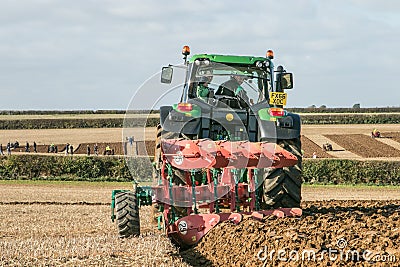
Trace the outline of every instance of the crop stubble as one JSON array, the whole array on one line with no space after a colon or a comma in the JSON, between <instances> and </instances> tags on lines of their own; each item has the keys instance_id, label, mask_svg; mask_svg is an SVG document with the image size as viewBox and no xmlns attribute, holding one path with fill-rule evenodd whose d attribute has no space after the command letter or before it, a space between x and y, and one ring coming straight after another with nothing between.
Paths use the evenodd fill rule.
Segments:
<instances>
[{"instance_id":1,"label":"crop stubble","mask_svg":"<svg viewBox=\"0 0 400 267\"><path fill-rule=\"evenodd\" d=\"M338 197L341 191L349 191L345 188L333 188L305 187L303 193L306 201L302 203L305 215L300 219L287 218L283 219L270 218L262 222L247 219L238 226L224 223L212 230L196 248L180 252L161 234L155 229L151 219L150 207L141 207L142 237L122 240L117 237L115 226L110 220L110 192L114 187L129 189L129 184L118 185L112 184L88 186L67 185L63 183L44 183L27 184L1 184L0 190L5 193L0 196L0 209L7 212L0 213L0 249L3 253L0 258L0 266L32 266L52 265L75 266L191 266L259 266L263 264L256 257L257 252L266 244L268 249L289 248L294 249L330 247L341 237L346 238L349 244L361 249L367 248L393 254L399 259L400 200L372 201L315 201L315 199L328 199ZM361 188L350 190L351 196L358 195L359 199L382 199L378 195L386 195L396 199L396 188L385 190ZM35 202L44 204L29 204ZM12 204L17 202L25 204Z\"/></svg>"},{"instance_id":2,"label":"crop stubble","mask_svg":"<svg viewBox=\"0 0 400 267\"><path fill-rule=\"evenodd\" d=\"M6 183L0 184L0 209L5 212L0 213L0 266L109 266L187 266L169 241L158 232L153 229L154 225L150 222L151 215L149 207L142 207L141 212L142 237L122 240L118 238L115 226L110 219L111 190L116 188L121 189L130 189L132 185L125 183L121 184L107 183L93 185L86 183L53 183L31 182L29 183Z\"/></svg>"},{"instance_id":3,"label":"crop stubble","mask_svg":"<svg viewBox=\"0 0 400 267\"><path fill-rule=\"evenodd\" d=\"M120 240L116 234L115 225L110 222L110 206L100 205L93 206L77 205L44 205L34 204L32 205L0 205L1 210L8 210L0 215L0 249L2 253L0 257L0 266L103 266L186 266L178 255L176 249L172 247L168 240L148 227L150 217L148 208L142 208L142 237Z\"/></svg>"}]
</instances>

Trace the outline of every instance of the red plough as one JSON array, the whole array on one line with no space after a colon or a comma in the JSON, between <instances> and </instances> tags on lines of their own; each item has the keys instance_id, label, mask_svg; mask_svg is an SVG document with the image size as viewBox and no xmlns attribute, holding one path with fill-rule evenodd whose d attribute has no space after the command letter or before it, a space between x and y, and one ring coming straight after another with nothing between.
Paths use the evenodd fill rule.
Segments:
<instances>
[{"instance_id":1,"label":"red plough","mask_svg":"<svg viewBox=\"0 0 400 267\"><path fill-rule=\"evenodd\" d=\"M234 142L230 141L212 141L207 139L193 140L178 140L172 139L163 141L162 147L166 160L175 167L184 170L189 170L203 168L232 168L236 169L245 168L269 168L267 167L279 168L296 165L297 159L295 156L274 143L260 142L238 141Z\"/></svg>"},{"instance_id":2,"label":"red plough","mask_svg":"<svg viewBox=\"0 0 400 267\"><path fill-rule=\"evenodd\" d=\"M277 217L294 216L301 216L302 211L298 208L283 208L272 210L261 210L259 201L257 199L257 189L262 182L259 175L260 169L269 168L279 168L293 166L298 162L295 156L274 143L239 141L213 141L205 139L195 140L179 140L171 139L162 141L162 155L163 165L161 169L161 176L156 186L152 187L154 194L154 201L158 203L161 208L163 218L159 220L159 228L164 228L167 234L177 243L181 245L194 245L211 229L220 222L229 221L236 224L240 222L245 215L261 220L264 216L273 215ZM184 181L177 182L174 173L177 169L184 174Z\"/></svg>"}]
</instances>

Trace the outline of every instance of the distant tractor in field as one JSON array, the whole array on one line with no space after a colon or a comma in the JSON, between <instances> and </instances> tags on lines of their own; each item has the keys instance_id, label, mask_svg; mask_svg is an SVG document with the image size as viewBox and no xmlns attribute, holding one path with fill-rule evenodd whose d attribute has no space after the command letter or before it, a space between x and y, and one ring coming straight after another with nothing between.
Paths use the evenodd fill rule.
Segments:
<instances>
[{"instance_id":1,"label":"distant tractor in field","mask_svg":"<svg viewBox=\"0 0 400 267\"><path fill-rule=\"evenodd\" d=\"M371 133L371 137L374 138L380 138L381 136L380 131L375 128Z\"/></svg>"},{"instance_id":2,"label":"distant tractor in field","mask_svg":"<svg viewBox=\"0 0 400 267\"><path fill-rule=\"evenodd\" d=\"M323 144L323 150L326 151L332 151L333 150L332 145L332 143L331 145L328 141L327 143Z\"/></svg>"}]
</instances>

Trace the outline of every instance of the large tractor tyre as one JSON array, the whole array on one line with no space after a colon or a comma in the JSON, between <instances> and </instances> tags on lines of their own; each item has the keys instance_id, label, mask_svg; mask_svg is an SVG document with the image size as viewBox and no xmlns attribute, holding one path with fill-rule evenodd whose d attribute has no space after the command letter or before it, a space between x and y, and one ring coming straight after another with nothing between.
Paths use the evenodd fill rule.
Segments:
<instances>
[{"instance_id":1,"label":"large tractor tyre","mask_svg":"<svg viewBox=\"0 0 400 267\"><path fill-rule=\"evenodd\" d=\"M285 208L300 207L301 198L302 172L302 164L301 143L300 138L295 138L297 139L283 140L278 141L278 145L282 146L286 150L295 155L298 159L298 163L291 167L287 167L276 169L271 169L264 173L263 196L263 202L267 207L278 208L280 207Z\"/></svg>"},{"instance_id":2,"label":"large tractor tyre","mask_svg":"<svg viewBox=\"0 0 400 267\"><path fill-rule=\"evenodd\" d=\"M126 191L128 192L123 192L116 194L115 198L116 216L117 225L120 237L123 238L127 238L132 236L136 236L140 235L140 225L139 210L137 198L136 193L131 191Z\"/></svg>"}]
</instances>

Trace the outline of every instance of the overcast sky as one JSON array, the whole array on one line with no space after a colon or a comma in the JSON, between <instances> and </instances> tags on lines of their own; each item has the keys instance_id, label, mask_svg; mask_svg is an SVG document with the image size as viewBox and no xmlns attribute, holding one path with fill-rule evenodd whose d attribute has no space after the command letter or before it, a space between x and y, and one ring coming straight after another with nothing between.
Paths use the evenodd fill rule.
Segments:
<instances>
[{"instance_id":1,"label":"overcast sky","mask_svg":"<svg viewBox=\"0 0 400 267\"><path fill-rule=\"evenodd\" d=\"M400 1L378 0L327 1L319 0L268 1L264 0L254 1L187 1L171 0L167 1L69 0L0 0L0 89L1 109L125 109L134 93L147 79L158 72L164 64L181 62L181 47L186 44L190 45L192 53L215 53L264 56L267 49L273 49L275 53L275 65L282 64L289 71L294 72L295 88L289 92L288 107L301 107L326 105L330 107L349 107L358 102L363 107L400 106ZM135 100L138 108L149 108L158 96L149 89L143 97Z\"/></svg>"}]
</instances>

